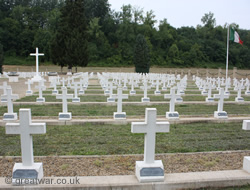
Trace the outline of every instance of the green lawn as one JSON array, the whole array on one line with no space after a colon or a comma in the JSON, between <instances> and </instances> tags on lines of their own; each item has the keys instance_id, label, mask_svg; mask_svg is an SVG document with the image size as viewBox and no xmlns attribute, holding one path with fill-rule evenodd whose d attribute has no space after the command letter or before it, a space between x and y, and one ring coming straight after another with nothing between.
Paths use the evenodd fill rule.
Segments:
<instances>
[{"instance_id":1,"label":"green lawn","mask_svg":"<svg viewBox=\"0 0 250 190\"><path fill-rule=\"evenodd\" d=\"M88 124L83 125L59 126L47 126L47 133L43 135L34 135L33 139L34 143L34 155L38 156L53 155L102 155L125 154L142 154L144 147L144 138L143 134L131 134L131 125ZM194 124L172 124L170 127L170 133L163 133L157 134L156 143L156 153L167 153L190 152L217 151L236 150L249 150L250 146L250 131L242 131L242 123L222 123L218 124L206 123L198 123ZM13 156L20 155L20 135L6 135L4 127L0 127L0 156Z\"/></svg>"}]
</instances>

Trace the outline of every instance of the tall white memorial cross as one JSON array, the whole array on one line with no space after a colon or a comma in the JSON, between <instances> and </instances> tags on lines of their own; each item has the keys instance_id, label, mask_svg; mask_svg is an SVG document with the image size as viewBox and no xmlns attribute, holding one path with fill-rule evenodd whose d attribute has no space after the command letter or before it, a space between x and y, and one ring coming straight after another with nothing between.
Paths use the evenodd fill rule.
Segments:
<instances>
[{"instance_id":1,"label":"tall white memorial cross","mask_svg":"<svg viewBox=\"0 0 250 190\"><path fill-rule=\"evenodd\" d=\"M131 127L131 132L134 133L143 133L145 134L144 139L144 161L136 161L136 175L138 179L140 182L144 182L163 181L164 179L164 167L161 160L155 160L155 149L156 133L162 132L169 132L169 122L156 122L157 116L157 112L156 108L146 108L145 115L145 122L132 122Z\"/></svg>"},{"instance_id":2,"label":"tall white memorial cross","mask_svg":"<svg viewBox=\"0 0 250 190\"><path fill-rule=\"evenodd\" d=\"M3 82L3 84L4 85L0 86L0 89L4 90L3 91L3 95L6 95L7 93L7 88L11 86L9 86L8 87L7 82ZM1 98L1 102L7 102L7 99L3 98Z\"/></svg>"},{"instance_id":3,"label":"tall white memorial cross","mask_svg":"<svg viewBox=\"0 0 250 190\"><path fill-rule=\"evenodd\" d=\"M156 81L156 90L154 92L155 95L160 95L161 93L161 91L159 89L160 81L159 83L159 78L157 78Z\"/></svg>"},{"instance_id":4,"label":"tall white memorial cross","mask_svg":"<svg viewBox=\"0 0 250 190\"><path fill-rule=\"evenodd\" d=\"M171 119L179 119L179 113L175 111L175 101L176 99L181 97L181 95L175 94L175 90L176 90L175 88L171 88L170 90L170 94L165 94L164 97L166 99L170 99L170 101L169 112L166 112L166 118Z\"/></svg>"},{"instance_id":5,"label":"tall white memorial cross","mask_svg":"<svg viewBox=\"0 0 250 190\"><path fill-rule=\"evenodd\" d=\"M228 118L227 112L223 111L223 107L224 101L225 98L229 98L229 95L225 94L224 92L224 88L220 88L219 94L214 94L214 98L216 99L220 99L218 101L218 107L217 111L214 112L214 117L217 118L223 118L221 119L225 118L224 119Z\"/></svg>"},{"instance_id":6,"label":"tall white memorial cross","mask_svg":"<svg viewBox=\"0 0 250 190\"><path fill-rule=\"evenodd\" d=\"M72 115L69 111L68 113L67 103L67 99L73 99L73 94L67 94L67 89L66 87L62 87L62 94L60 94L56 95L56 99L62 99L62 104L63 102L62 109L62 113L59 113L59 120L71 120L72 116Z\"/></svg>"},{"instance_id":7,"label":"tall white memorial cross","mask_svg":"<svg viewBox=\"0 0 250 190\"><path fill-rule=\"evenodd\" d=\"M117 93L117 95L113 95L113 98L117 99L117 112L114 112L114 119L126 119L126 112L122 112L122 100L124 99L128 99L128 94L122 94L122 87L119 87Z\"/></svg>"},{"instance_id":8,"label":"tall white memorial cross","mask_svg":"<svg viewBox=\"0 0 250 190\"><path fill-rule=\"evenodd\" d=\"M132 95L136 94L136 91L134 89L134 79L131 79L131 86L130 95Z\"/></svg>"},{"instance_id":9,"label":"tall white memorial cross","mask_svg":"<svg viewBox=\"0 0 250 190\"><path fill-rule=\"evenodd\" d=\"M2 95L1 98L6 99L7 99L8 113L5 113L3 116L3 120L17 120L17 113L13 113L13 104L12 100L15 100L19 98L19 96L14 94L12 94L12 90L9 86L7 89L7 93L6 95Z\"/></svg>"},{"instance_id":10,"label":"tall white memorial cross","mask_svg":"<svg viewBox=\"0 0 250 190\"><path fill-rule=\"evenodd\" d=\"M36 53L31 53L30 56L36 56L36 76L34 78L35 81L38 80L42 79L41 78L41 76L39 74L39 56L44 56L44 54L43 53L39 53L39 51L37 47L36 48Z\"/></svg>"},{"instance_id":11,"label":"tall white memorial cross","mask_svg":"<svg viewBox=\"0 0 250 190\"><path fill-rule=\"evenodd\" d=\"M43 85L43 80L42 79L38 82L39 84L39 85L35 87L35 88L39 90L39 96L36 100L36 102L45 102L45 98L44 98L42 93L44 93L42 91L46 89L46 86Z\"/></svg>"},{"instance_id":12,"label":"tall white memorial cross","mask_svg":"<svg viewBox=\"0 0 250 190\"><path fill-rule=\"evenodd\" d=\"M32 123L31 118L31 110L29 109L20 109L19 111L20 123L7 123L6 126L6 134L20 134L21 140L22 163L15 163L15 165L13 169L13 179L16 178L27 178L27 174L30 178L37 178L41 179L43 176L43 172L42 163L34 163L33 150L33 144L32 135L35 134L45 134L46 132L46 124L44 123Z\"/></svg>"}]
</instances>

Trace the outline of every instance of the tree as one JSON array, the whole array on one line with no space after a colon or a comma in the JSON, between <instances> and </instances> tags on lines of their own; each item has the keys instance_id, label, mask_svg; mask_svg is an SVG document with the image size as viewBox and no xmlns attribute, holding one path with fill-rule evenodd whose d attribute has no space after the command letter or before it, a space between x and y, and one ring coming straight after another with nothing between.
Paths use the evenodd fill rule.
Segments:
<instances>
[{"instance_id":1,"label":"tree","mask_svg":"<svg viewBox=\"0 0 250 190\"><path fill-rule=\"evenodd\" d=\"M58 28L56 35L51 45L51 55L53 63L57 63L62 67L67 65L70 71L74 65L74 67L80 66L83 67L87 66L88 62L88 50L87 45L88 47L87 23L85 15L84 0L66 0L66 4L61 10L61 16L59 21Z\"/></svg>"},{"instance_id":2,"label":"tree","mask_svg":"<svg viewBox=\"0 0 250 190\"><path fill-rule=\"evenodd\" d=\"M201 18L202 23L206 26L204 27L213 28L214 28L216 24L216 19L214 18L214 14L211 12L207 13Z\"/></svg>"},{"instance_id":3,"label":"tree","mask_svg":"<svg viewBox=\"0 0 250 190\"><path fill-rule=\"evenodd\" d=\"M134 59L135 71L138 73L149 73L150 65L149 49L146 40L142 34L138 34L136 38L136 42L134 54Z\"/></svg>"},{"instance_id":4,"label":"tree","mask_svg":"<svg viewBox=\"0 0 250 190\"><path fill-rule=\"evenodd\" d=\"M0 43L0 73L2 73L2 66L4 61L3 48L3 47Z\"/></svg>"}]
</instances>

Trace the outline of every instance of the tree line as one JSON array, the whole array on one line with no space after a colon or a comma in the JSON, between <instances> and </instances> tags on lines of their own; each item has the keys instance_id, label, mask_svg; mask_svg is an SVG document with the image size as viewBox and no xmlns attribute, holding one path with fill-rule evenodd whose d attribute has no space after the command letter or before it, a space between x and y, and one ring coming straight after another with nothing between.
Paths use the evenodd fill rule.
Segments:
<instances>
[{"instance_id":1,"label":"tree line","mask_svg":"<svg viewBox=\"0 0 250 190\"><path fill-rule=\"evenodd\" d=\"M188 27L174 28L166 19L162 20L157 24L153 10L145 11L141 8L129 5L123 5L119 11L111 10L108 0L0 0L0 65L4 60L2 55L28 58L30 53L33 52L35 47L39 47L39 51L45 54L41 61L48 61L58 64L62 67L66 66L70 67L85 66L134 66L134 58L136 43L138 35L141 40L146 42L149 55L146 59L149 59L150 65L166 67L208 67L213 68L220 67L224 67L226 59L226 51L227 25L221 26L216 24L216 20L213 13L206 13L201 19L201 23L195 27ZM229 65L241 68L250 68L250 31L241 29L237 23L233 23L234 27L244 42L243 46L230 41L229 58ZM80 3L74 7L69 7L71 2ZM73 41L71 37L76 37Z\"/></svg>"}]
</instances>

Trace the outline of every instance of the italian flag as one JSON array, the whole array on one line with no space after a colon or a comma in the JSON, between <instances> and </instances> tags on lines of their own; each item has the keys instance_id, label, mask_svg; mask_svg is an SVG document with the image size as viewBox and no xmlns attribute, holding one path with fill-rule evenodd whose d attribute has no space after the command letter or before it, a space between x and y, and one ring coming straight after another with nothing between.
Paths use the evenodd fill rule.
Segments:
<instances>
[{"instance_id":1,"label":"italian flag","mask_svg":"<svg viewBox=\"0 0 250 190\"><path fill-rule=\"evenodd\" d=\"M239 35L234 29L230 28L230 40L234 41L232 42L241 43L239 44L243 45L243 41L240 39Z\"/></svg>"}]
</instances>

